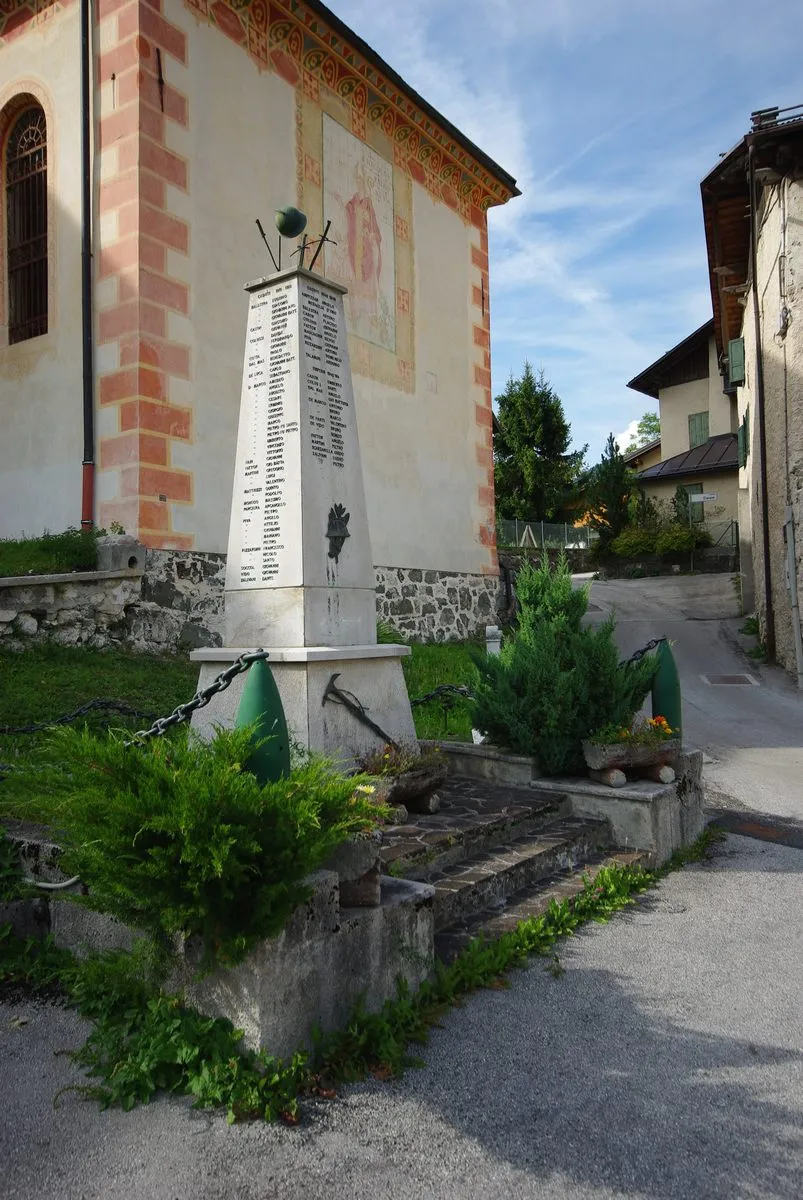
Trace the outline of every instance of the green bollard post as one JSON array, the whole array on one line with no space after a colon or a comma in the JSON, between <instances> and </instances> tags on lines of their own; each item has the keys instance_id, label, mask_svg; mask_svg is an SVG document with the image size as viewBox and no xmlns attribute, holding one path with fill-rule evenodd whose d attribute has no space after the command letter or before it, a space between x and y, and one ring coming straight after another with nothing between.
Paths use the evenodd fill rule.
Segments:
<instances>
[{"instance_id":1,"label":"green bollard post","mask_svg":"<svg viewBox=\"0 0 803 1200\"><path fill-rule=\"evenodd\" d=\"M290 775L290 743L284 711L275 681L266 661L258 659L250 666L235 722L235 728L255 724L254 736L256 740L268 738L263 745L256 748L243 766L254 775L261 786Z\"/></svg>"},{"instance_id":2,"label":"green bollard post","mask_svg":"<svg viewBox=\"0 0 803 1200\"><path fill-rule=\"evenodd\" d=\"M656 648L656 656L658 660L658 668L653 681L651 697L653 717L660 715L665 717L674 734L682 737L682 704L680 683L675 660L668 642L663 640Z\"/></svg>"}]
</instances>

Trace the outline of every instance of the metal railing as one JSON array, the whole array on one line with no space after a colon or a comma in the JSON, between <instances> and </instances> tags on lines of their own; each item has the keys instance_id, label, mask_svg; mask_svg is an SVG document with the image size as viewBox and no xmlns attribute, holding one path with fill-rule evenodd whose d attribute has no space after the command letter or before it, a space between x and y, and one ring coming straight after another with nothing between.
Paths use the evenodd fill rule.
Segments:
<instances>
[{"instance_id":1,"label":"metal railing","mask_svg":"<svg viewBox=\"0 0 803 1200\"><path fill-rule=\"evenodd\" d=\"M712 540L712 548L737 548L739 544L739 532L738 521L731 519L724 519L715 521L706 521L694 527L706 530Z\"/></svg>"},{"instance_id":2,"label":"metal railing","mask_svg":"<svg viewBox=\"0 0 803 1200\"><path fill-rule=\"evenodd\" d=\"M514 547L522 549L580 549L587 550L598 537L598 533L587 526L574 526L569 523L500 519L497 523L497 547Z\"/></svg>"}]
</instances>

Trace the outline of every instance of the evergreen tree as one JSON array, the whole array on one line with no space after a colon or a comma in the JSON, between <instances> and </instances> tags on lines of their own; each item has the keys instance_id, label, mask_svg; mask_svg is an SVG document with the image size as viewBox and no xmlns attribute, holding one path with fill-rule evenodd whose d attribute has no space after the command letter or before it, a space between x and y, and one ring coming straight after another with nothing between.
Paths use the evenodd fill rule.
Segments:
<instances>
[{"instance_id":1,"label":"evergreen tree","mask_svg":"<svg viewBox=\"0 0 803 1200\"><path fill-rule=\"evenodd\" d=\"M584 770L582 741L609 724L629 725L651 687L658 661L650 655L635 663L620 664L612 617L596 627L583 624L589 601L588 588L575 589L565 556L553 568L545 558L539 567L526 563L517 574L516 591L521 611L516 635L506 637L499 655L476 654L478 678L472 712L473 724L489 735L492 742L528 756L534 756L543 773L551 775Z\"/></svg>"},{"instance_id":2,"label":"evergreen tree","mask_svg":"<svg viewBox=\"0 0 803 1200\"><path fill-rule=\"evenodd\" d=\"M510 377L504 392L496 399L498 410L498 429L494 442L496 501L498 516L509 519L518 518L548 520L561 508L581 469L585 450L570 453L571 429L565 418L562 403L541 371L536 375L527 361L521 378Z\"/></svg>"},{"instance_id":3,"label":"evergreen tree","mask_svg":"<svg viewBox=\"0 0 803 1200\"><path fill-rule=\"evenodd\" d=\"M608 438L601 460L591 471L586 493L590 523L600 534L600 548L604 551L628 524L630 499L634 489L635 477L627 465L611 432Z\"/></svg>"}]
</instances>

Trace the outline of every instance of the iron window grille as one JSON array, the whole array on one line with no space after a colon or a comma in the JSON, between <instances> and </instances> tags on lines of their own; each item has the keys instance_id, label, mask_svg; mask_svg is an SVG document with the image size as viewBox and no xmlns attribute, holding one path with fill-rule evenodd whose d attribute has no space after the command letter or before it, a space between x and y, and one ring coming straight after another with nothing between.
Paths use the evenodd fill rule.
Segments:
<instances>
[{"instance_id":1,"label":"iron window grille","mask_svg":"<svg viewBox=\"0 0 803 1200\"><path fill-rule=\"evenodd\" d=\"M47 146L45 113L37 104L23 111L13 125L6 145L5 166L7 233L8 311L8 342L12 344L45 334L48 326L47 182Z\"/></svg>"}]
</instances>

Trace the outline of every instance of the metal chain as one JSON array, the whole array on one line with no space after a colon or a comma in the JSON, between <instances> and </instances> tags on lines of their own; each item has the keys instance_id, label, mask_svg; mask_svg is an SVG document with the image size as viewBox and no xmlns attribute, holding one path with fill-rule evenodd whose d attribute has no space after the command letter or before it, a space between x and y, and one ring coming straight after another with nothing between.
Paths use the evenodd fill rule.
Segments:
<instances>
[{"instance_id":1,"label":"metal chain","mask_svg":"<svg viewBox=\"0 0 803 1200\"><path fill-rule=\"evenodd\" d=\"M621 661L619 666L625 666L639 661L648 653L662 643L668 641L665 635L651 641L641 649L636 651L629 659Z\"/></svg>"},{"instance_id":2,"label":"metal chain","mask_svg":"<svg viewBox=\"0 0 803 1200\"><path fill-rule=\"evenodd\" d=\"M153 721L153 713L134 708L121 701L102 699L94 699L82 705L71 712L56 718L52 718L45 721L18 726L0 726L0 735L15 735L39 732L51 727L68 725L91 711L100 710L112 711L122 715L148 719Z\"/></svg>"},{"instance_id":3,"label":"metal chain","mask_svg":"<svg viewBox=\"0 0 803 1200\"><path fill-rule=\"evenodd\" d=\"M269 653L261 648L255 651L240 655L231 666L219 674L208 687L200 690L187 702L178 706L167 717L157 718L148 730L137 731L131 740L125 743L126 747L139 744L151 737L160 737L171 727L187 720L194 712L208 704L215 695L227 689L235 677L249 668L253 662L269 659Z\"/></svg>"},{"instance_id":4,"label":"metal chain","mask_svg":"<svg viewBox=\"0 0 803 1200\"><path fill-rule=\"evenodd\" d=\"M456 697L463 697L469 699L475 699L474 694L468 687L461 685L443 684L423 696L409 700L412 708L436 699L441 701L443 707L453 707ZM447 701L447 697L454 697Z\"/></svg>"}]
</instances>

